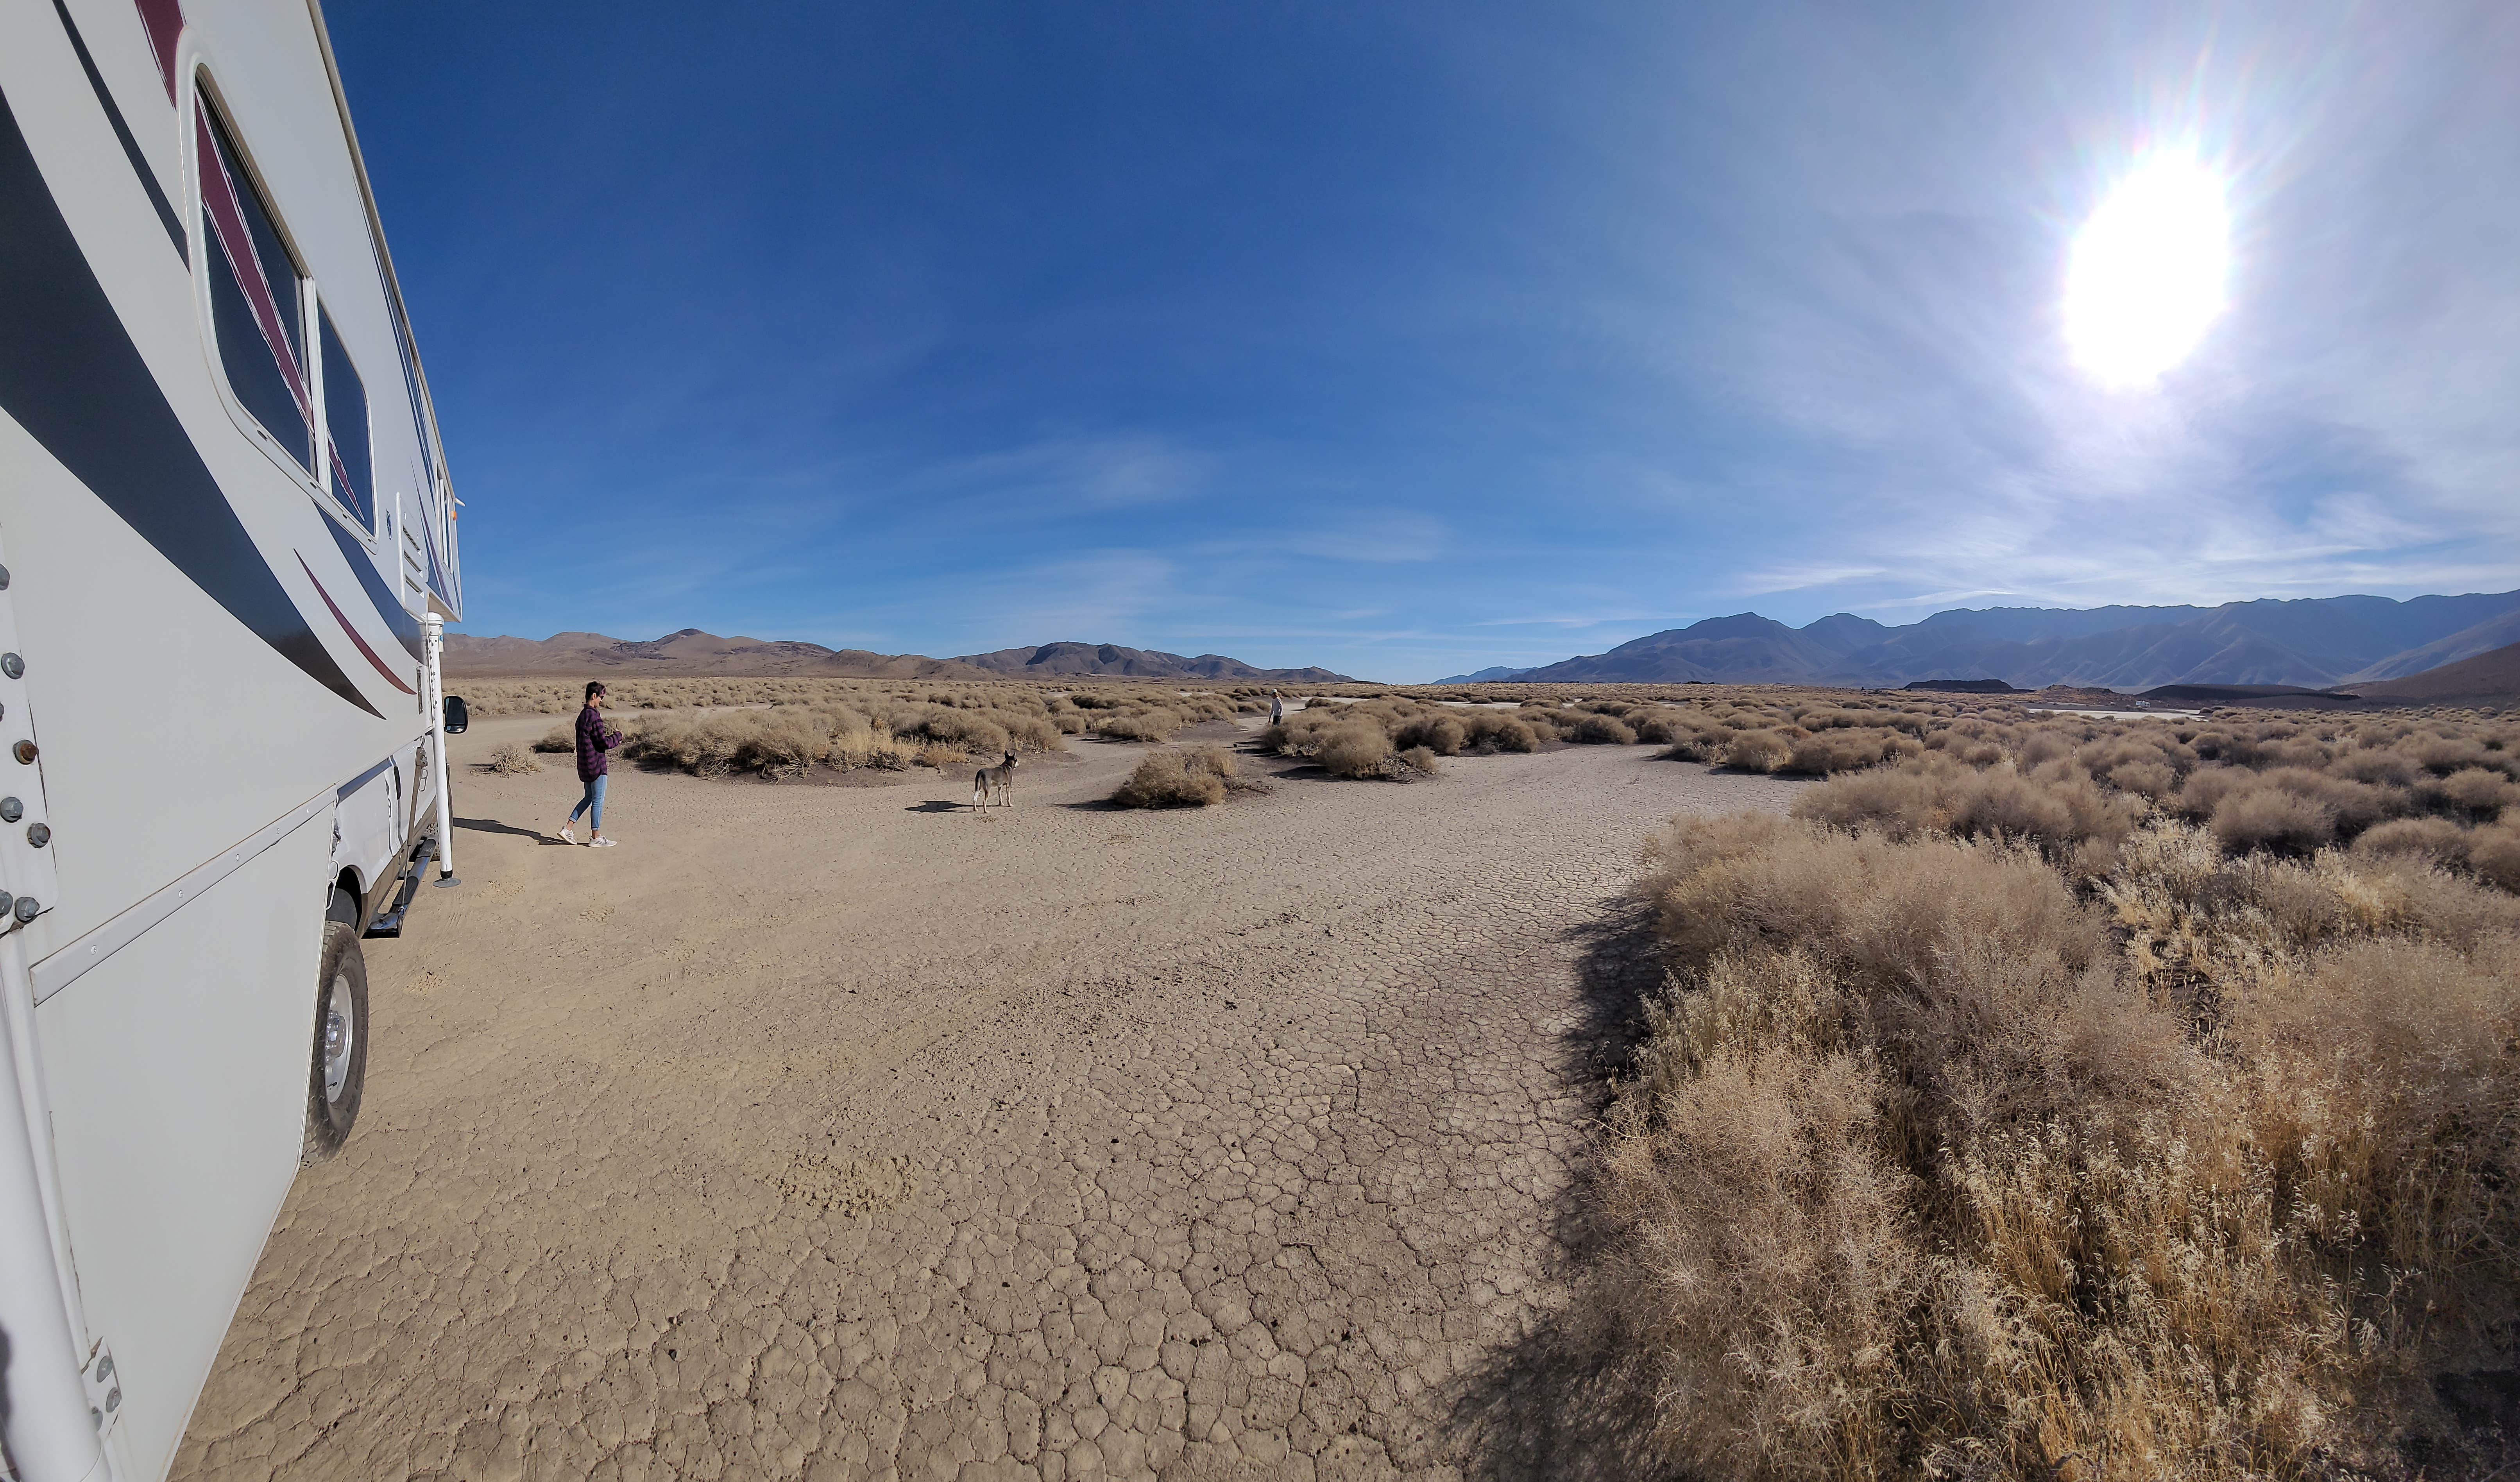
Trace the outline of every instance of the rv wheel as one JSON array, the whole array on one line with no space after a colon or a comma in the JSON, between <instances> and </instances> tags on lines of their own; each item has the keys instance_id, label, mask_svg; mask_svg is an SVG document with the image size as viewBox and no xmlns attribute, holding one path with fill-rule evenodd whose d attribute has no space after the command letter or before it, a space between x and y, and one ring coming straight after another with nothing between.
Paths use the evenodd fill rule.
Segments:
<instances>
[{"instance_id":1,"label":"rv wheel","mask_svg":"<svg viewBox=\"0 0 2520 1482\"><path fill-rule=\"evenodd\" d=\"M366 972L355 928L335 920L325 923L317 992L307 1117L301 1163L307 1167L330 1159L346 1140L357 1117L362 1095L369 1032Z\"/></svg>"}]
</instances>

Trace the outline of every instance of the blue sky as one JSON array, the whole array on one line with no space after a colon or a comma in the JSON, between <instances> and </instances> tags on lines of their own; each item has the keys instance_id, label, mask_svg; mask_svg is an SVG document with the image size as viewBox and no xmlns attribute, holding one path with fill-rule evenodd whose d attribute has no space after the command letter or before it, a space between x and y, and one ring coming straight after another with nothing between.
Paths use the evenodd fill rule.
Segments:
<instances>
[{"instance_id":1,"label":"blue sky","mask_svg":"<svg viewBox=\"0 0 2520 1482\"><path fill-rule=\"evenodd\" d=\"M655 635L679 627L940 655L1073 638L1407 680L1562 657L1709 615L1754 609L1796 624L1840 609L1899 622L1944 607L2504 590L2520 584L2520 6L2391 5L1005 5L486 6L335 4L327 13L459 481L471 633ZM2105 390L2066 355L2057 307L2074 231L2135 160L2161 147L2192 148L2228 182L2234 247L2228 307L2190 359L2147 389Z\"/></svg>"}]
</instances>

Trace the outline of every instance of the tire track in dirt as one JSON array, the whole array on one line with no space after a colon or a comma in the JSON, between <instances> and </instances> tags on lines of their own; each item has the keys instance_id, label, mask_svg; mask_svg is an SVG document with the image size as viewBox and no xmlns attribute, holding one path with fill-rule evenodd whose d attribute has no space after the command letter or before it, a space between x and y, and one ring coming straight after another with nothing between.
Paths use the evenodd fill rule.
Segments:
<instances>
[{"instance_id":1,"label":"tire track in dirt","mask_svg":"<svg viewBox=\"0 0 2520 1482\"><path fill-rule=\"evenodd\" d=\"M1579 1156L1593 1091L1581 972L1647 831L1674 813L1783 805L1794 785L1651 760L1644 747L1462 759L1429 785L1344 784L1299 775L1214 811L1133 815L1096 807L1142 748L1091 745L1026 772L1013 808L984 819L925 807L968 789L953 777L876 788L776 786L641 774L617 777L608 821L626 843L606 855L471 828L456 839L466 888L424 901L404 941L369 943L377 1023L365 1122L340 1159L300 1178L239 1314L176 1468L184 1477L1367 1477L1454 1475L1508 1454L1456 1418L1462 1382L1532 1333L1556 1302L1552 1216ZM465 780L457 814L529 831L563 814L574 786L550 775ZM527 718L474 727L472 751L543 727Z\"/></svg>"}]
</instances>

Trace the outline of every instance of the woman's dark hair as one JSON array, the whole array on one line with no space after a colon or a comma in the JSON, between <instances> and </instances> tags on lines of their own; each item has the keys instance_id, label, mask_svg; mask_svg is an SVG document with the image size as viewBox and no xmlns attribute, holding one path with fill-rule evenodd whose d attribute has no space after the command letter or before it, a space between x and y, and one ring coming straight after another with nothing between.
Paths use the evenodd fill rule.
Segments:
<instances>
[{"instance_id":1,"label":"woman's dark hair","mask_svg":"<svg viewBox=\"0 0 2520 1482\"><path fill-rule=\"evenodd\" d=\"M587 684L585 694L586 699L590 701L597 696L608 694L606 687L601 681L591 681Z\"/></svg>"}]
</instances>

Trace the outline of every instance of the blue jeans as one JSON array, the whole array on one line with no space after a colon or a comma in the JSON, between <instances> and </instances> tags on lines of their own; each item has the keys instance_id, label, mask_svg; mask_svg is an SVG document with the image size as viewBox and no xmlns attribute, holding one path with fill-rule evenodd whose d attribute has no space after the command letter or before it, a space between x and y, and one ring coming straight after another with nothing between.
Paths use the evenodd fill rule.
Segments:
<instances>
[{"instance_id":1,"label":"blue jeans","mask_svg":"<svg viewBox=\"0 0 2520 1482\"><path fill-rule=\"evenodd\" d=\"M590 813L591 831L600 834L608 775L599 775L585 782L585 795L569 815L568 821L572 826L581 814Z\"/></svg>"}]
</instances>

